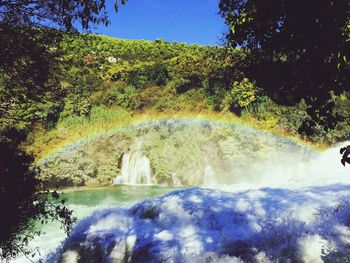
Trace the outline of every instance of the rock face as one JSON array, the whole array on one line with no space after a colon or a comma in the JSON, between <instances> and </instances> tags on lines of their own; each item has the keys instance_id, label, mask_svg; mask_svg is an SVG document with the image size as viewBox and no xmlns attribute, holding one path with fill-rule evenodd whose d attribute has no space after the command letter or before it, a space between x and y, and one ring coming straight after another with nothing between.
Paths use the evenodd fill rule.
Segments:
<instances>
[{"instance_id":1,"label":"rock face","mask_svg":"<svg viewBox=\"0 0 350 263\"><path fill-rule=\"evenodd\" d=\"M48 262L204 262L345 262L350 255L348 244L350 229L350 204L341 200L350 200L350 185L304 188L296 190L270 189L252 190L239 193L230 193L214 190L195 188L172 192L162 197L144 201L129 208L117 208L96 212L78 223L73 232L56 254L47 259Z\"/></svg>"},{"instance_id":2,"label":"rock face","mask_svg":"<svg viewBox=\"0 0 350 263\"><path fill-rule=\"evenodd\" d=\"M265 133L243 126L195 120L174 120L172 121L160 121L100 134L90 138L83 139L48 156L38 164L41 171L40 176L42 180L54 186L59 185L85 185L91 182L106 184L116 183L129 184L148 184L152 183L173 186L185 185L190 186L212 186L216 184L231 184L258 180L269 172L268 177L273 172L271 168L275 168L275 174L286 177L285 173L294 174L295 163L307 160L313 153L310 149L284 138Z\"/></svg>"}]
</instances>

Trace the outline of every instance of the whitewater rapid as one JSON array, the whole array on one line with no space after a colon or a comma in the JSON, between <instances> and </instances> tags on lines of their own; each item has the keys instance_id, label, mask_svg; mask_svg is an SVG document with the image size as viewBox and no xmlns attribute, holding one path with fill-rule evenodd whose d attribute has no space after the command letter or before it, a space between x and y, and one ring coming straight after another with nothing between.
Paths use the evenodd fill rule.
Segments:
<instances>
[{"instance_id":1,"label":"whitewater rapid","mask_svg":"<svg viewBox=\"0 0 350 263\"><path fill-rule=\"evenodd\" d=\"M46 262L263 262L347 262L350 257L350 171L350 167L343 167L340 163L339 148L350 143L345 142L315 156L312 160L308 160L304 163L293 163L285 169L277 164L263 174L251 180L233 185L213 184L213 172L209 166L205 169L210 188L192 188L172 192L163 196L143 201L130 207L106 209L94 213L77 224L72 234L56 252L47 257Z\"/></svg>"},{"instance_id":2,"label":"whitewater rapid","mask_svg":"<svg viewBox=\"0 0 350 263\"><path fill-rule=\"evenodd\" d=\"M47 262L217 262L338 262L343 262L350 253L349 249L350 235L349 219L350 207L347 201L350 196L349 185L339 186L302 188L302 191L265 188L257 190L251 190L234 194L211 189L195 188L172 192L164 196L144 201L129 208L115 208L97 212L77 225L71 236L57 253L49 258Z\"/></svg>"},{"instance_id":3,"label":"whitewater rapid","mask_svg":"<svg viewBox=\"0 0 350 263\"><path fill-rule=\"evenodd\" d=\"M341 166L339 148L350 145L350 141L341 143L321 153L287 139L266 134L254 130L238 127L233 135L221 140L218 145L210 145L211 139L217 135L214 125L207 135L202 128L196 134L204 133L203 140L199 140L201 152L197 161L181 159L186 165L179 164L167 175L170 183L165 191L147 193L159 180L159 171L154 169L154 159L148 150L155 146L148 137L147 132L141 132L139 138L128 141L119 160L121 164L120 171L114 174L117 186L84 196L80 203L75 203L75 197L69 199L74 204L69 206L79 219L71 236L65 240L63 232L59 230L59 224L44 226L46 234L30 243L31 248L39 247L44 262L223 262L347 262L350 255L348 248L350 237L350 166ZM155 152L170 162L178 148L172 146L190 147L184 136L181 125L175 128L167 123L167 138L181 131L176 139L160 143L161 147ZM70 158L77 152L89 153L86 147L60 152L56 157L68 160L63 170L68 171L80 168L80 157ZM184 183L201 187L172 192L162 197L153 198L178 187L188 187ZM13 262L29 262L22 256ZM45 168L57 167L56 162ZM189 132L195 130L195 126L187 128ZM147 149L142 147L143 143L149 144ZM118 191L118 198L111 197ZM117 158L112 163L117 167ZM189 169L193 163L194 170ZM159 137L157 130L154 136ZM50 170L53 175L56 170Z\"/></svg>"},{"instance_id":4,"label":"whitewater rapid","mask_svg":"<svg viewBox=\"0 0 350 263\"><path fill-rule=\"evenodd\" d=\"M350 144L350 141L345 141L334 146L322 152L317 152L311 157L303 161L295 162L292 159L290 163L284 163L281 165L278 160L262 173L258 175L248 182L238 183L231 185L216 185L212 188L233 192L252 189L257 189L265 187L289 189L298 189L315 186L324 186L336 184L350 184L350 165L344 166L340 163L341 157L340 152L340 148Z\"/></svg>"},{"instance_id":5,"label":"whitewater rapid","mask_svg":"<svg viewBox=\"0 0 350 263\"><path fill-rule=\"evenodd\" d=\"M287 150L282 151L276 147L276 153L269 153L269 156L256 160L247 158L245 165L248 176L241 174L237 175L234 164L230 167L231 171L231 176L225 180L219 180L220 176L216 170L219 167L213 167L207 157L204 160L203 171L200 179L202 188L203 187L233 192L251 189L258 189L264 187L295 189L310 186L321 186L340 183L350 183L350 168L341 165L340 148L350 144L350 140L336 145L322 152L318 152L304 149L302 147L294 148L290 145L284 145ZM114 184L137 185L151 185L156 179L152 174L151 163L147 156L141 152L139 143L137 150L133 150L124 154L122 158L121 170L121 174L116 177L113 182ZM177 186L181 186L181 181L173 172L172 177L173 185ZM188 176L192 177L189 171Z\"/></svg>"}]
</instances>

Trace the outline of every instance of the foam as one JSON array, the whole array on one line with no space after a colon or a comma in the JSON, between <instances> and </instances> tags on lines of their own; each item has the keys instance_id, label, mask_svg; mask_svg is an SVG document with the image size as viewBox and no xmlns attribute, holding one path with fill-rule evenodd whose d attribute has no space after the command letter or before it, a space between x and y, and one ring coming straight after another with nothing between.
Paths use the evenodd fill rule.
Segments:
<instances>
[{"instance_id":1,"label":"foam","mask_svg":"<svg viewBox=\"0 0 350 263\"><path fill-rule=\"evenodd\" d=\"M312 187L296 189L274 189L268 188L232 193L209 189L195 188L171 192L164 196L144 201L129 208L115 208L93 213L91 217L79 222L73 233L56 253L47 259L48 262L62 262L67 253L84 260L93 258L100 262L109 262L114 258L135 262L164 262L170 258L172 262L202 262L209 258L215 262L275 262L288 259L292 262L317 262L343 260L345 255L349 255L348 246L350 235L350 224L348 220L350 213L350 204L343 201L350 198L350 185L334 185L326 187ZM91 228L100 230L91 232ZM70 251L80 251L77 254ZM109 227L104 226L108 221ZM287 196L289 202L285 202Z\"/></svg>"}]
</instances>

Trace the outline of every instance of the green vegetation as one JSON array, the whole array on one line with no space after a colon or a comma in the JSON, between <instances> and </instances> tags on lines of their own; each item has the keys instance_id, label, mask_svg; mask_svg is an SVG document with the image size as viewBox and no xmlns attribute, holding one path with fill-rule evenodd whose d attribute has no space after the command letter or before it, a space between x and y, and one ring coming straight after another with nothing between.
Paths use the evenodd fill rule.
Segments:
<instances>
[{"instance_id":1,"label":"green vegetation","mask_svg":"<svg viewBox=\"0 0 350 263\"><path fill-rule=\"evenodd\" d=\"M259 87L272 99L280 105L296 105L305 101L308 116L298 130L317 140L333 141L344 138L341 130L349 119L348 102L344 105L346 113L339 109L341 96L349 97L350 86L350 4L348 0L310 0L306 2L301 0L290 1L286 0L273 1L257 0L248 1L236 0L219 0L220 12L229 29L225 37L230 47L239 47L245 50L249 50L249 64L245 71L245 75ZM349 138L349 131L345 137Z\"/></svg>"},{"instance_id":2,"label":"green vegetation","mask_svg":"<svg viewBox=\"0 0 350 263\"><path fill-rule=\"evenodd\" d=\"M300 102L289 105L278 104L265 90L246 77L245 72L249 62L249 53L243 50L214 46L187 45L178 43L169 43L159 39L155 42L113 39L105 36L85 35L75 36L65 35L60 45L59 65L55 77L59 82L53 101L49 100L46 104L34 104L32 114L37 116L40 112L41 119L37 118L35 132L28 139L25 148L39 157L60 145L86 134L104 129L117 127L121 116L140 114L147 112L164 112L168 113L213 111L218 112L231 112L247 120L256 120L264 128L275 128L286 131L287 133L320 143L332 143L349 137L350 121L347 117L350 112L349 92L343 92L337 95L333 93L328 102L333 103L332 115L344 117L330 129L326 124L318 123L313 127L313 133L308 136L303 128L306 120L313 120L309 113L310 105L306 103L307 99L301 99Z\"/></svg>"},{"instance_id":3,"label":"green vegetation","mask_svg":"<svg viewBox=\"0 0 350 263\"><path fill-rule=\"evenodd\" d=\"M47 130L53 128L57 121L57 112L61 112L60 101L64 96L60 83L59 77L60 67L56 60L59 56L59 46L64 32L74 32L78 28L89 29L91 25L101 23L107 25L109 21L106 12L106 1L47 1L5 0L0 2L0 37L1 41L0 58L0 140L0 209L5 213L2 219L2 226L0 230L0 257L6 261L20 253L25 255L30 262L37 252L28 249L27 243L36 235L41 234L33 228L33 220L40 220L42 224L46 224L49 219L59 221L64 229L68 232L74 220L70 211L66 207L64 203L51 202L52 198L58 201L59 196L56 191L52 194L43 190L37 177L37 171L32 168L33 157L20 149L20 144L24 141L36 122L43 122ZM115 0L115 11L119 3L125 4L126 0Z\"/></svg>"},{"instance_id":4,"label":"green vegetation","mask_svg":"<svg viewBox=\"0 0 350 263\"><path fill-rule=\"evenodd\" d=\"M350 120L345 118L330 129L320 124L315 125L313 134L306 137L303 127L306 120L312 120L308 111L309 107L305 99L292 105L280 105L266 91L245 75L250 53L243 50L214 46L187 45L178 43L170 43L160 40L154 42L148 41L123 40L93 35L64 35L58 47L59 53L57 65L54 75L57 84L53 99L42 104L32 103L33 111L25 113L36 115L32 131L22 147L39 159L63 146L87 136L107 130L131 124L133 119L142 118L143 113L155 116L163 114L171 116L180 112L233 114L250 123L258 123L258 127L265 129L275 129L284 131L288 134L318 143L332 143L349 137ZM125 134L109 142L114 148L105 145L104 154L88 157L86 149L65 155L62 160L56 156L42 167L41 179L50 185L67 185L102 184L109 183L119 171L118 163L123 152L127 151L127 143L131 143L136 134ZM196 157L196 153L189 153L173 148L173 142L161 141L158 146L154 138L148 138L155 152L148 153L153 162L161 167L154 168L161 174L162 182L166 182L165 178L170 178L175 166ZM349 93L344 92L338 95L332 93L333 114L347 116L350 112L350 100ZM159 147L163 145L170 145L168 151L184 158L173 163L174 167L163 162L170 157L158 155L162 151ZM71 164L72 159L84 162L74 168ZM100 152L92 146L91 153ZM193 160L203 166L203 160Z\"/></svg>"},{"instance_id":5,"label":"green vegetation","mask_svg":"<svg viewBox=\"0 0 350 263\"><path fill-rule=\"evenodd\" d=\"M30 169L32 158L28 154L34 153L37 160L51 150L84 136L115 127L145 113L212 112L227 114L231 113L251 122L258 122L260 126L268 129L273 127L314 142L332 143L350 138L350 74L349 1L311 0L306 4L302 1L275 1L268 4L264 1L220 0L220 11L230 29L227 35L228 47L188 45L177 43L169 43L159 39L155 41L134 41L74 33L74 26L79 23L83 29L88 29L91 24L108 24L108 18L105 12L105 1L20 1L1 1L0 8L1 59L0 66L0 150L10 159L0 158L0 188L2 211L8 210L9 232L1 235L0 248L4 258L11 257L25 247L26 239L18 238L18 233L26 234L32 218L45 217L71 221L69 212L61 214L54 207L48 208L48 194L42 199L36 194L40 187L35 171ZM96 156L96 163L81 163L79 170L71 170L71 165L63 166L64 173L59 174L54 166L41 174L42 178L52 172L47 178L58 178L50 183L75 184L92 183L97 174L102 175L101 182L106 182L116 174L118 167L114 164L119 157L114 155L126 145L120 144L106 150L112 156L105 166L97 164L106 158ZM175 134L171 141L151 139L147 154L160 165L157 169L165 182L171 175L174 167L165 165L165 160L179 151L172 142L180 140ZM199 149L193 146L191 150L175 160L173 164L178 165L188 160L198 164ZM151 148L161 151L162 145L168 145L171 150L163 155L152 154ZM120 140L127 142L134 134L125 134ZM45 207L33 207L29 201L37 201ZM11 219L18 218L18 208L24 210L18 221ZM116 1L116 10L119 3L125 4L126 0ZM51 22L56 29L46 27ZM19 200L8 201L17 195Z\"/></svg>"},{"instance_id":6,"label":"green vegetation","mask_svg":"<svg viewBox=\"0 0 350 263\"><path fill-rule=\"evenodd\" d=\"M82 139L64 147L54 153L50 154L37 163L41 170L40 178L50 186L58 185L63 186L77 186L110 185L115 177L121 175L122 161L124 154L136 151L146 156L150 160L153 182L157 184L172 185L196 186L206 183L204 177L207 168L211 169L219 183L235 182L263 174L267 163L272 162L279 156L284 156L286 162L298 162L308 157L313 152L306 147L291 141L287 138L275 136L238 124L222 124L198 119L190 121L180 119L167 121L163 120L156 121L152 120L139 126L129 126L96 134ZM254 159L254 166L246 162L247 159Z\"/></svg>"},{"instance_id":7,"label":"green vegetation","mask_svg":"<svg viewBox=\"0 0 350 263\"><path fill-rule=\"evenodd\" d=\"M225 96L222 103L222 108L225 110L233 109L232 110L236 109L240 110L250 105L257 98L255 97L256 89L253 83L249 82L248 78L244 78L241 82L236 81L232 83L232 88L226 92Z\"/></svg>"},{"instance_id":8,"label":"green vegetation","mask_svg":"<svg viewBox=\"0 0 350 263\"><path fill-rule=\"evenodd\" d=\"M213 46L204 46L170 43L160 40L154 42L114 39L104 36L86 35L74 36L66 35L60 44L59 69L56 77L59 81L60 96L54 103L56 111L48 110L46 114L40 107L41 115L52 117L38 121L23 147L39 159L54 151L82 138L92 136L88 143L84 140L76 150L66 152L62 155L53 155L41 165L41 178L50 186L59 185L63 186L80 185L109 184L120 171L120 162L122 154L128 151L128 146L139 136L132 132L115 132L111 135L93 137L97 133L132 124L133 120L142 119L143 114L154 116L193 112L233 114L250 123L258 123L258 127L265 129L276 129L284 131L288 134L318 143L332 143L349 138L350 121L347 117L337 123L331 130L317 122L312 135L306 136L303 126L306 120L312 119L308 111L309 107L305 98L291 105L279 105L266 91L245 75L250 54L244 50ZM185 165L190 160L193 167L193 178L200 178L196 173L203 174L203 149L199 149L194 141L190 152L177 143L181 136L187 136L185 131L160 137L169 139L155 139L163 132L160 131L143 136L144 148L153 165L152 169L158 174L159 183L170 183L176 167L181 166L187 171L192 169ZM344 91L338 95L333 93L330 99L334 106L332 110L334 115L346 116L350 114L350 94ZM184 184L194 185L199 184L181 175L179 177ZM245 163L231 151L227 156L233 156L231 162ZM204 143L201 131L196 133L198 146ZM226 144L232 146L237 141L228 141L215 148L220 149ZM172 156L178 156L172 162L166 161ZM216 156L210 156L211 160L220 160ZM223 140L231 137L221 136ZM245 149L251 149L246 144Z\"/></svg>"},{"instance_id":9,"label":"green vegetation","mask_svg":"<svg viewBox=\"0 0 350 263\"><path fill-rule=\"evenodd\" d=\"M27 246L30 240L42 232L35 227L35 220L43 224L55 220L61 223L65 231L69 232L76 218L72 217L72 213L65 205L65 201L58 202L59 194L55 191L51 193L47 192L37 192L40 182L35 175L35 171L29 168L32 162L32 157L21 151L16 147L18 142L9 141L9 138L15 138L20 141L22 135L17 133L15 129L10 130L1 130L0 137L0 145L1 153L7 153L1 155L0 166L0 172L1 178L0 183L0 208L4 213L1 222L2 226L1 233L1 237L0 256L4 258L10 258L19 253L21 253L28 257L37 252L28 250Z\"/></svg>"}]
</instances>

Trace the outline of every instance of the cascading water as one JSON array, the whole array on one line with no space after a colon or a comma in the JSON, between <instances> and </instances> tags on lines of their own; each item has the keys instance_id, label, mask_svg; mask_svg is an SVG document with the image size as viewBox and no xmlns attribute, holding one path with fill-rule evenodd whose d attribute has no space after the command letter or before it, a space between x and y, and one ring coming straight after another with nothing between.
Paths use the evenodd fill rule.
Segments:
<instances>
[{"instance_id":1,"label":"cascading water","mask_svg":"<svg viewBox=\"0 0 350 263\"><path fill-rule=\"evenodd\" d=\"M207 187L214 187L218 185L214 172L213 167L209 164L207 158L206 161L206 165L204 171L203 178L203 182L202 186Z\"/></svg>"},{"instance_id":2,"label":"cascading water","mask_svg":"<svg viewBox=\"0 0 350 263\"><path fill-rule=\"evenodd\" d=\"M74 147L69 147L43 161L40 166L41 175L43 179L52 181L54 185L60 183L65 184L80 185L96 181L106 184L112 181L116 184L143 185L156 184L174 186L201 186L231 190L231 188L242 189L265 187L300 187L300 184L309 185L323 181L318 178L323 177L325 181L344 180L347 169L339 165L339 151L338 146L325 152L317 152L306 146L283 137L271 135L248 127L195 120L171 120L142 125L100 136L93 140L78 144Z\"/></svg>"},{"instance_id":3,"label":"cascading water","mask_svg":"<svg viewBox=\"0 0 350 263\"><path fill-rule=\"evenodd\" d=\"M195 186L199 185L212 188L221 188L228 185L253 185L257 187L268 186L279 186L294 180L299 172L300 166L305 165L317 156L317 153L308 148L281 137L273 136L244 127L209 124L198 122L189 123L182 121L164 122L160 126L142 127L136 138L137 143L131 143L131 150L123 154L121 169L121 173L113 182L118 184L147 184L151 181L144 176L149 174L151 164L154 172L152 182L156 184L178 186L183 185ZM182 139L190 137L191 141Z\"/></svg>"},{"instance_id":4,"label":"cascading water","mask_svg":"<svg viewBox=\"0 0 350 263\"><path fill-rule=\"evenodd\" d=\"M142 185L148 185L152 184L151 167L149 159L147 157L137 150L135 151L130 151L129 153L125 153L122 158L121 175L116 177L114 180L114 184Z\"/></svg>"},{"instance_id":5,"label":"cascading water","mask_svg":"<svg viewBox=\"0 0 350 263\"><path fill-rule=\"evenodd\" d=\"M306 164L319 155L307 147L283 137L276 136L243 126L194 120L173 120L169 121L158 122L103 134L90 140L66 148L55 154L51 155L40 163L41 176L43 180L51 181L53 185L59 184L66 185L83 185L93 181L108 185L112 180L117 184L147 184L195 186L204 185L217 188L221 185L269 183L272 178L281 182L291 179L295 176L296 168L301 162Z\"/></svg>"},{"instance_id":6,"label":"cascading water","mask_svg":"<svg viewBox=\"0 0 350 263\"><path fill-rule=\"evenodd\" d=\"M173 186L177 187L182 186L181 180L177 175L175 172L173 173L172 173L171 177L173 185Z\"/></svg>"},{"instance_id":7,"label":"cascading water","mask_svg":"<svg viewBox=\"0 0 350 263\"><path fill-rule=\"evenodd\" d=\"M118 184L136 184L167 183L172 186L187 185L199 185L210 189L196 188L176 191L164 196L139 203L129 208L114 208L95 213L78 224L72 235L52 257L48 258L48 262L83 262L87 260L98 262L161 262L171 259L175 262L304 262L308 263L331 262L347 262L350 255L348 245L350 241L350 202L350 168L340 165L339 147L350 144L346 141L323 152L316 151L282 137L275 136L243 127L211 125L195 125L182 122L166 122L137 133L123 149L124 155L118 155L121 160L121 172L114 181Z\"/></svg>"}]
</instances>

